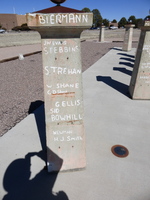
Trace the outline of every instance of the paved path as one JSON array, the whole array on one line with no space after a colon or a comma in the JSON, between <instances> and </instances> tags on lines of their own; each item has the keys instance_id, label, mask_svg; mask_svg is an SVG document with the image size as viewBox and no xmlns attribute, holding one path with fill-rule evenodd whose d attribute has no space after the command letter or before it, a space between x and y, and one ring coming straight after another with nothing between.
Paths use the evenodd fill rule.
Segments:
<instances>
[{"instance_id":1,"label":"paved path","mask_svg":"<svg viewBox=\"0 0 150 200\"><path fill-rule=\"evenodd\" d=\"M150 160L148 154L150 151L150 135L149 133L150 105L149 101L131 100L128 96L128 86L130 81L132 68L134 60L135 49L127 53L122 51L118 48L114 48L83 73L85 117L86 146L87 150L87 166L86 170L75 172L61 173L53 175L48 174L43 168L46 164L40 157L39 153L45 145L43 111L43 106L35 111L35 114L31 114L0 138L0 155L1 159L0 168L0 177L1 181L0 190L0 200L8 192L6 199L25 200L42 200L56 199L67 200L84 200L101 200L149 200L150 196L149 192L150 184ZM111 153L111 147L116 144L120 144L127 147L129 151L129 156L125 158L118 158Z\"/></svg>"},{"instance_id":2,"label":"paved path","mask_svg":"<svg viewBox=\"0 0 150 200\"><path fill-rule=\"evenodd\" d=\"M0 48L0 63L6 61L11 60L20 56L18 55L21 54L25 56L30 54L39 53L37 52L41 51L41 44L34 44L30 45L26 45L18 46L6 47Z\"/></svg>"}]
</instances>

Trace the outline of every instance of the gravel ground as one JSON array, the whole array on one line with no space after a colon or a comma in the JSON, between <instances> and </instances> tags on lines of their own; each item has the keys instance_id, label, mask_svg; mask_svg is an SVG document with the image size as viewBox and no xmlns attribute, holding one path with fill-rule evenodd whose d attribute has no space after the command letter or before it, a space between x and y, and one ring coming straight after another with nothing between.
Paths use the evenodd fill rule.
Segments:
<instances>
[{"instance_id":1,"label":"gravel ground","mask_svg":"<svg viewBox=\"0 0 150 200\"><path fill-rule=\"evenodd\" d=\"M41 53L31 56L25 57L25 59L21 61L19 60L15 60L3 63L0 64L0 86L1 84L0 90L1 94L0 99L0 137L13 127L30 113L35 109L42 104L44 100L43 89L42 65L42 57ZM109 43L99 43L92 41L81 42L82 60L83 72L87 69L99 59L108 52L111 48L116 47L122 47L122 42L113 43L115 42ZM133 47L137 47L137 43L133 43Z\"/></svg>"}]
</instances>

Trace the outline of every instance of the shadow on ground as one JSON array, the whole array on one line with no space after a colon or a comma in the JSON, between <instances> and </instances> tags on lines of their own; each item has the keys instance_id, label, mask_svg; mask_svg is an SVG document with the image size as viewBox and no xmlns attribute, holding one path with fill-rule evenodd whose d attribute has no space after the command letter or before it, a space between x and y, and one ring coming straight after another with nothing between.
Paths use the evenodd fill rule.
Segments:
<instances>
[{"instance_id":1,"label":"shadow on ground","mask_svg":"<svg viewBox=\"0 0 150 200\"><path fill-rule=\"evenodd\" d=\"M41 142L42 150L46 152L47 148L46 147L46 136L45 121L45 117L44 102L40 100L38 100L34 102L31 102L28 113L31 114L33 113L35 117L36 122L38 130L40 142Z\"/></svg>"},{"instance_id":2,"label":"shadow on ground","mask_svg":"<svg viewBox=\"0 0 150 200\"><path fill-rule=\"evenodd\" d=\"M119 55L126 56L131 58L135 58L135 56L124 53L116 53Z\"/></svg>"},{"instance_id":3,"label":"shadow on ground","mask_svg":"<svg viewBox=\"0 0 150 200\"><path fill-rule=\"evenodd\" d=\"M133 68L134 64L133 64L129 62L119 62L120 65L125 65L125 66Z\"/></svg>"},{"instance_id":4,"label":"shadow on ground","mask_svg":"<svg viewBox=\"0 0 150 200\"><path fill-rule=\"evenodd\" d=\"M16 159L10 164L6 170L3 181L3 184L4 188L7 192L8 193L4 196L3 200L34 200L32 199L41 200L68 200L68 198L65 192L61 191L57 192L59 193L53 193L52 189L57 178L58 172L57 173L49 174L46 169L42 169L34 178L30 180L31 170L30 172L31 162L31 157L33 156L37 156L41 159L44 159L44 152L42 151L40 152L31 152L26 155L25 158ZM57 159L62 162L64 161L57 156Z\"/></svg>"},{"instance_id":5,"label":"shadow on ground","mask_svg":"<svg viewBox=\"0 0 150 200\"><path fill-rule=\"evenodd\" d=\"M119 67L114 67L113 70L115 71L119 71L130 76L132 75L132 71L129 70L125 68Z\"/></svg>"},{"instance_id":6,"label":"shadow on ground","mask_svg":"<svg viewBox=\"0 0 150 200\"><path fill-rule=\"evenodd\" d=\"M135 59L128 58L122 57L119 59L124 60L129 62L133 62L134 64L135 60Z\"/></svg>"},{"instance_id":7,"label":"shadow on ground","mask_svg":"<svg viewBox=\"0 0 150 200\"><path fill-rule=\"evenodd\" d=\"M7 193L3 198L2 200L34 200L32 199L39 200L69 200L66 193L63 191L59 191L58 193L54 193L52 190L60 169L59 168L58 172L52 174L47 172L47 167L45 166L36 174L34 178L30 179L31 173L31 158L35 156L40 159L42 159L46 164L46 144L45 123L44 110L44 106L43 104L38 108L40 109L35 110L34 113L39 133L39 138L41 142L42 150L43 151L35 152L29 152L26 154L24 158L19 158L13 161L7 168L4 175L3 182L3 186L5 190ZM60 163L60 168L61 168L63 161L62 159L49 149L47 149L48 153L53 157L55 157L56 161ZM34 106L35 108L34 102L32 102L29 111L31 111ZM37 101L35 103L37 106ZM38 104L41 103L39 101Z\"/></svg>"},{"instance_id":8,"label":"shadow on ground","mask_svg":"<svg viewBox=\"0 0 150 200\"><path fill-rule=\"evenodd\" d=\"M115 80L108 76L97 76L96 79L97 81L102 82L103 82L114 89L128 97L129 97L128 87L129 88L126 84L124 84L119 82Z\"/></svg>"}]
</instances>

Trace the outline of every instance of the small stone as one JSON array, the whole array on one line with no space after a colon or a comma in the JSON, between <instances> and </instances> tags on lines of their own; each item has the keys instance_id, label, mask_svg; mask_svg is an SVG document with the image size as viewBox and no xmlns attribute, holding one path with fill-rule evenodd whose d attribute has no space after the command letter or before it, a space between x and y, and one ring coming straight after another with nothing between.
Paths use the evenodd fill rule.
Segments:
<instances>
[{"instance_id":1,"label":"small stone","mask_svg":"<svg viewBox=\"0 0 150 200\"><path fill-rule=\"evenodd\" d=\"M19 54L19 60L24 60L24 58L23 54Z\"/></svg>"}]
</instances>

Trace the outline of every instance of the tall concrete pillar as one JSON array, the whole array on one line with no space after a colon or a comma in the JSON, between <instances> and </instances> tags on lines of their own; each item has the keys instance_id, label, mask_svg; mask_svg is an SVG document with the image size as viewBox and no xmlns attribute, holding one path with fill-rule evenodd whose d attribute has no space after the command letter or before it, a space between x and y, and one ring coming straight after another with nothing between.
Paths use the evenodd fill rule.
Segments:
<instances>
[{"instance_id":1,"label":"tall concrete pillar","mask_svg":"<svg viewBox=\"0 0 150 200\"><path fill-rule=\"evenodd\" d=\"M141 33L140 37L137 51L136 56L135 62L132 75L130 84L129 89L130 94L133 100L134 99L150 99L150 21L145 21L145 23L143 27L141 27Z\"/></svg>"},{"instance_id":2,"label":"tall concrete pillar","mask_svg":"<svg viewBox=\"0 0 150 200\"><path fill-rule=\"evenodd\" d=\"M105 26L101 26L100 30L99 41L100 42L104 42L104 36Z\"/></svg>"},{"instance_id":3,"label":"tall concrete pillar","mask_svg":"<svg viewBox=\"0 0 150 200\"><path fill-rule=\"evenodd\" d=\"M123 46L122 50L125 51L131 51L132 47L132 43L133 33L133 27L136 26L132 24L128 24L124 27L126 28L125 31L124 39Z\"/></svg>"},{"instance_id":4,"label":"tall concrete pillar","mask_svg":"<svg viewBox=\"0 0 150 200\"><path fill-rule=\"evenodd\" d=\"M84 115L83 106L82 83L81 49L80 44L80 35L83 30L90 28L93 22L93 15L90 13L85 13L58 5L49 9L51 13L33 13L27 14L28 26L32 29L36 30L40 33L42 41L43 70L44 82L45 109L46 125L47 147L47 166L49 172L75 170L85 168L86 164L85 147L85 143L84 124L83 119Z\"/></svg>"}]
</instances>

